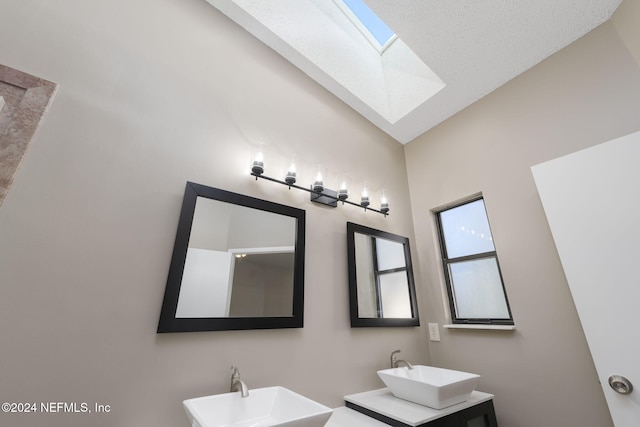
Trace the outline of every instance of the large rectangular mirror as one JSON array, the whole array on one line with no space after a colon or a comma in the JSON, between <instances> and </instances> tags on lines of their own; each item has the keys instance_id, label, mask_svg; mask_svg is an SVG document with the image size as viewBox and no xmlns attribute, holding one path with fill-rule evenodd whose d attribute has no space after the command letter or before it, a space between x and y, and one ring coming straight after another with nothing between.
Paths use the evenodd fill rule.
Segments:
<instances>
[{"instance_id":1,"label":"large rectangular mirror","mask_svg":"<svg viewBox=\"0 0 640 427\"><path fill-rule=\"evenodd\" d=\"M271 202L194 183L187 182L159 324L157 332L174 332L303 327L305 211Z\"/></svg>"},{"instance_id":2,"label":"large rectangular mirror","mask_svg":"<svg viewBox=\"0 0 640 427\"><path fill-rule=\"evenodd\" d=\"M348 222L347 231L351 327L396 326L420 326L417 307L413 274L408 238Z\"/></svg>"}]
</instances>

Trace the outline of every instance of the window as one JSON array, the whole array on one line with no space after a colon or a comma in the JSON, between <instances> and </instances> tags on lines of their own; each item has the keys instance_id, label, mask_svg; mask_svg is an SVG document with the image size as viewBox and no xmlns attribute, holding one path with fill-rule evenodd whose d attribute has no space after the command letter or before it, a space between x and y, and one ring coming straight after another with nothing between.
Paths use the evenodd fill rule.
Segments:
<instances>
[{"instance_id":1,"label":"window","mask_svg":"<svg viewBox=\"0 0 640 427\"><path fill-rule=\"evenodd\" d=\"M336 0L335 2L369 42L381 55L397 38L396 34L361 0Z\"/></svg>"},{"instance_id":2,"label":"window","mask_svg":"<svg viewBox=\"0 0 640 427\"><path fill-rule=\"evenodd\" d=\"M444 273L453 323L510 325L514 324L507 298L485 207L483 197L478 197L436 212L436 221L439 233Z\"/></svg>"}]
</instances>

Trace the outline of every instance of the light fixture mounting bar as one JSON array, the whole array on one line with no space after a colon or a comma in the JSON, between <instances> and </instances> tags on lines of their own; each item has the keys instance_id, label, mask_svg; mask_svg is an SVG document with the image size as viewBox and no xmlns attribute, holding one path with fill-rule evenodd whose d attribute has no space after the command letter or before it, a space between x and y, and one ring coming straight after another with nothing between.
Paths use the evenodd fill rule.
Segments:
<instances>
[{"instance_id":1,"label":"light fixture mounting bar","mask_svg":"<svg viewBox=\"0 0 640 427\"><path fill-rule=\"evenodd\" d=\"M319 192L311 190L310 199L313 203L314 202L322 204L332 207L337 207L338 199L336 191L330 189L324 188L322 192Z\"/></svg>"},{"instance_id":2,"label":"light fixture mounting bar","mask_svg":"<svg viewBox=\"0 0 640 427\"><path fill-rule=\"evenodd\" d=\"M348 200L340 200L337 196L337 192L326 188L321 192L315 191L311 188L304 187L294 184L290 184L284 181L257 173L251 172L250 175L255 177L256 181L259 178L287 186L289 189L293 188L310 193L311 201L333 207L337 207L338 202L362 208L366 211L370 211L378 213L386 217L390 213L385 212L355 203Z\"/></svg>"}]
</instances>

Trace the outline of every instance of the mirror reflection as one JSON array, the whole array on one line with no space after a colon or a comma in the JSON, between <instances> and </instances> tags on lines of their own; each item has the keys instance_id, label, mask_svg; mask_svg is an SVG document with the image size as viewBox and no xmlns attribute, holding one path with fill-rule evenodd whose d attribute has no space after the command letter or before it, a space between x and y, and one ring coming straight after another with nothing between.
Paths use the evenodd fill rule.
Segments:
<instances>
[{"instance_id":1,"label":"mirror reflection","mask_svg":"<svg viewBox=\"0 0 640 427\"><path fill-rule=\"evenodd\" d=\"M174 332L199 330L246 329L289 327L302 327L302 319L304 246L304 211L262 200L188 182L181 215L158 332Z\"/></svg>"},{"instance_id":2,"label":"mirror reflection","mask_svg":"<svg viewBox=\"0 0 640 427\"><path fill-rule=\"evenodd\" d=\"M349 276L351 317L351 326L418 326L419 324L408 238L351 223L347 223Z\"/></svg>"},{"instance_id":3,"label":"mirror reflection","mask_svg":"<svg viewBox=\"0 0 640 427\"><path fill-rule=\"evenodd\" d=\"M292 316L292 309L295 231L295 218L201 197L197 197L176 313L177 318L204 317L235 317Z\"/></svg>"}]
</instances>

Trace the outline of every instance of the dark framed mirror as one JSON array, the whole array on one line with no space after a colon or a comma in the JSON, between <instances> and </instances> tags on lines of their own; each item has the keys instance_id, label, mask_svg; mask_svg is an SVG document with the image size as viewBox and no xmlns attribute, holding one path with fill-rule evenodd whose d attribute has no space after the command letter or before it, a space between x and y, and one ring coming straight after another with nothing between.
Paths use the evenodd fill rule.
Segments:
<instances>
[{"instance_id":1,"label":"dark framed mirror","mask_svg":"<svg viewBox=\"0 0 640 427\"><path fill-rule=\"evenodd\" d=\"M295 208L187 181L158 328L158 333L254 329L303 328L305 236L305 211Z\"/></svg>"},{"instance_id":2,"label":"dark framed mirror","mask_svg":"<svg viewBox=\"0 0 640 427\"><path fill-rule=\"evenodd\" d=\"M416 299L414 279L408 238L348 222L347 227L347 238L351 327L416 326L420 325Z\"/></svg>"}]
</instances>

